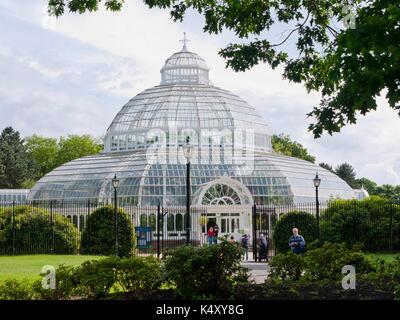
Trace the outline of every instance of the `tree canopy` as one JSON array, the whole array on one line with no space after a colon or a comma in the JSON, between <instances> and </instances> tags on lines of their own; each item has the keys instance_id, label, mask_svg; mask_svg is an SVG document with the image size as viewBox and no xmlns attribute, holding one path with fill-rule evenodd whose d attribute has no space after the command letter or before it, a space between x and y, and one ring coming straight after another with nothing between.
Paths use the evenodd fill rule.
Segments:
<instances>
[{"instance_id":1,"label":"tree canopy","mask_svg":"<svg viewBox=\"0 0 400 320\"><path fill-rule=\"evenodd\" d=\"M83 136L75 135L69 135L67 138L61 137L59 143L59 150L55 159L55 166L59 166L65 163L81 157L82 157L99 153L102 149L102 145L97 142L89 135L81 135Z\"/></svg>"},{"instance_id":2,"label":"tree canopy","mask_svg":"<svg viewBox=\"0 0 400 320\"><path fill-rule=\"evenodd\" d=\"M27 151L30 157L37 165L37 170L36 174L37 178L39 178L52 170L56 167L56 158L58 153L60 149L56 138L48 138L34 134L30 137L26 138L25 143Z\"/></svg>"},{"instance_id":3,"label":"tree canopy","mask_svg":"<svg viewBox=\"0 0 400 320\"><path fill-rule=\"evenodd\" d=\"M348 124L355 124L359 115L364 115L377 108L377 97L383 93L391 108L400 111L400 36L399 32L400 20L400 7L397 0L251 0L218 1L214 0L143 0L151 8L169 9L171 17L174 21L182 21L188 10L194 10L204 16L204 32L217 35L225 30L233 31L238 38L238 43L231 43L218 53L226 59L227 65L236 71L245 71L260 63L267 63L273 68L283 65L284 69L283 77L295 83L303 83L308 91L320 91L322 96L319 106L315 106L308 116L314 117L316 121L308 126L314 137L319 137L325 132L332 134ZM48 10L50 14L59 17L67 11L81 13L98 10L101 0L48 0ZM108 10L119 11L123 6L124 0L107 0L102 2ZM270 31L274 27L278 27L286 32L284 39L278 43L274 42ZM287 43L294 44L296 52L291 54Z\"/></svg>"},{"instance_id":4,"label":"tree canopy","mask_svg":"<svg viewBox=\"0 0 400 320\"><path fill-rule=\"evenodd\" d=\"M281 154L298 158L315 163L315 157L309 154L306 148L305 148L299 143L291 139L289 135L286 135L282 133L281 134L272 136L272 146L275 151Z\"/></svg>"},{"instance_id":5,"label":"tree canopy","mask_svg":"<svg viewBox=\"0 0 400 320\"><path fill-rule=\"evenodd\" d=\"M24 141L20 136L19 132L14 130L12 127L7 127L2 132L0 136L0 188L22 188L25 181L31 179L32 175L32 168L34 168L34 163L31 162L28 156L24 145Z\"/></svg>"},{"instance_id":6,"label":"tree canopy","mask_svg":"<svg viewBox=\"0 0 400 320\"><path fill-rule=\"evenodd\" d=\"M31 188L37 180L60 165L78 158L99 153L103 146L90 135L69 135L59 139L40 136L35 134L25 139L20 138L20 133L11 127L6 127L0 135L0 188Z\"/></svg>"},{"instance_id":7,"label":"tree canopy","mask_svg":"<svg viewBox=\"0 0 400 320\"><path fill-rule=\"evenodd\" d=\"M333 171L331 166L326 163L320 163L319 165L324 168L332 172L348 183L351 187L355 189L359 189L364 188L368 192L370 196L377 196L395 201L400 203L400 185L391 185L387 184L379 185L375 182L369 179L364 177L360 178L356 178L357 174L353 167L350 164L346 163L339 164Z\"/></svg>"},{"instance_id":8,"label":"tree canopy","mask_svg":"<svg viewBox=\"0 0 400 320\"><path fill-rule=\"evenodd\" d=\"M319 163L319 166L333 173L335 173L331 165L321 162L323 163Z\"/></svg>"},{"instance_id":9,"label":"tree canopy","mask_svg":"<svg viewBox=\"0 0 400 320\"><path fill-rule=\"evenodd\" d=\"M357 187L356 182L356 173L354 169L351 165L347 163L345 163L338 165L335 169L335 174L345 181L353 188Z\"/></svg>"}]
</instances>

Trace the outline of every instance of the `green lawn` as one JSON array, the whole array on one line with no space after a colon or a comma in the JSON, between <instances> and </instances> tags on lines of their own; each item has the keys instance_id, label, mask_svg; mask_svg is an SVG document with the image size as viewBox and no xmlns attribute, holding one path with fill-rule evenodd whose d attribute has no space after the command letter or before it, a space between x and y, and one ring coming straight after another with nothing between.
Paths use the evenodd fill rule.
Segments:
<instances>
[{"instance_id":1,"label":"green lawn","mask_svg":"<svg viewBox=\"0 0 400 320\"><path fill-rule=\"evenodd\" d=\"M0 281L8 279L17 279L19 280L26 279L31 282L40 279L40 273L44 265L51 265L55 267L61 264L70 265L78 265L88 260L100 259L101 257L97 256L83 255L47 255L27 255L5 256L0 256Z\"/></svg>"},{"instance_id":2,"label":"green lawn","mask_svg":"<svg viewBox=\"0 0 400 320\"><path fill-rule=\"evenodd\" d=\"M389 262L393 261L396 257L396 256L400 257L400 253L365 253L368 259L373 260L380 259L386 261L384 262Z\"/></svg>"}]
</instances>

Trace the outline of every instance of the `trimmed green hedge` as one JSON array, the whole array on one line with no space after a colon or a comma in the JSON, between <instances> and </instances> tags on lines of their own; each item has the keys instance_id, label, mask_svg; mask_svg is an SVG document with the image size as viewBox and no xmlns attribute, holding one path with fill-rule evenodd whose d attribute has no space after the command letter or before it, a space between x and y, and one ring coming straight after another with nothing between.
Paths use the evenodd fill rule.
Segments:
<instances>
[{"instance_id":1,"label":"trimmed green hedge","mask_svg":"<svg viewBox=\"0 0 400 320\"><path fill-rule=\"evenodd\" d=\"M79 232L75 226L66 218L56 213L51 214L46 210L29 206L16 206L14 209L14 226L13 228L12 208L3 208L0 212L0 244L3 252L9 254L13 253L13 244L15 238L15 253L19 254L42 253L47 253L51 252L59 254L66 254L77 253L79 242Z\"/></svg>"},{"instance_id":2,"label":"trimmed green hedge","mask_svg":"<svg viewBox=\"0 0 400 320\"><path fill-rule=\"evenodd\" d=\"M386 199L375 197L371 197L363 200L338 200L330 202L327 209L321 216L321 240L336 243L345 243L349 248L358 243L362 243L364 249L370 251L375 251L396 249L400 249L400 205L397 205Z\"/></svg>"},{"instance_id":3,"label":"trimmed green hedge","mask_svg":"<svg viewBox=\"0 0 400 320\"><path fill-rule=\"evenodd\" d=\"M292 230L295 226L299 230L299 234L303 236L306 242L306 246L317 239L317 227L316 218L312 215L306 212L297 211L294 211L283 214L277 222L274 227L273 234L273 238L276 250L280 253L284 253L290 251L288 243L289 239L292 234Z\"/></svg>"},{"instance_id":4,"label":"trimmed green hedge","mask_svg":"<svg viewBox=\"0 0 400 320\"><path fill-rule=\"evenodd\" d=\"M97 209L88 216L86 228L82 231L82 238L81 253L85 254L106 255L114 255L116 251L115 244L115 217L114 208L111 206L105 206ZM129 256L132 254L134 245L134 233L131 221L126 213L120 209L118 209L118 251L120 257Z\"/></svg>"}]
</instances>

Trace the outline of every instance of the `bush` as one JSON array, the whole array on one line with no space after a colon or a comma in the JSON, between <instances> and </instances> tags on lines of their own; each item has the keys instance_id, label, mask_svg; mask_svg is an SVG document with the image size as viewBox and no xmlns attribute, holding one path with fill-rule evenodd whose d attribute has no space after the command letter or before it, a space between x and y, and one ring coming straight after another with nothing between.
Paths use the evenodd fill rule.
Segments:
<instances>
[{"instance_id":1,"label":"bush","mask_svg":"<svg viewBox=\"0 0 400 320\"><path fill-rule=\"evenodd\" d=\"M70 254L78 252L79 238L79 232L75 226L66 218L56 213L51 214L45 210L28 206L17 206L14 210L14 229L12 219L12 207L0 211L0 241L4 242L5 253L13 253L13 241L15 232L16 253L46 253L51 252L61 254Z\"/></svg>"},{"instance_id":2,"label":"bush","mask_svg":"<svg viewBox=\"0 0 400 320\"><path fill-rule=\"evenodd\" d=\"M344 265L351 265L355 267L356 275L365 275L375 270L373 266L357 248L350 250L346 248L343 244L334 244L326 243L320 248L309 250L305 255L300 255L290 252L286 254L281 254L274 256L270 263L271 271L268 278L276 282L278 280L294 280L309 281L313 282L318 281L336 281L343 278L342 269Z\"/></svg>"},{"instance_id":3,"label":"bush","mask_svg":"<svg viewBox=\"0 0 400 320\"><path fill-rule=\"evenodd\" d=\"M286 253L288 254L279 254L273 257L269 264L270 268L269 278L275 281L280 280L299 280L305 266L305 262L302 255L295 254L291 252Z\"/></svg>"},{"instance_id":4,"label":"bush","mask_svg":"<svg viewBox=\"0 0 400 320\"><path fill-rule=\"evenodd\" d=\"M147 257L132 257L119 260L116 267L116 281L120 286L124 292L133 294L140 298L146 297L148 295L154 290L159 288L161 284L161 263L155 258L151 256Z\"/></svg>"},{"instance_id":5,"label":"bush","mask_svg":"<svg viewBox=\"0 0 400 320\"><path fill-rule=\"evenodd\" d=\"M374 272L367 274L361 276L362 279L369 282L379 284L385 284L385 287L390 289L396 296L396 299L400 300L400 257L396 257L394 261L388 263L382 260L376 261L374 265Z\"/></svg>"},{"instance_id":6,"label":"bush","mask_svg":"<svg viewBox=\"0 0 400 320\"><path fill-rule=\"evenodd\" d=\"M372 264L365 258L364 254L355 247L353 250L349 250L342 244L335 244L325 243L322 247L314 250L310 250L306 253L304 258L305 262L305 269L304 278L308 281L316 281L320 280L322 281L329 280L333 281L342 279L343 277L342 270L343 266L350 265L354 267L357 275L365 274L373 271Z\"/></svg>"},{"instance_id":7,"label":"bush","mask_svg":"<svg viewBox=\"0 0 400 320\"><path fill-rule=\"evenodd\" d=\"M391 226L392 228L393 244L397 244L397 250L400 242L399 236L400 234L400 205L396 205L385 199L377 197L372 197L362 200L338 200L330 202L327 209L321 216L321 235L325 241L336 243L345 242L349 248L359 242L363 243L365 249L369 251L380 250L390 250L394 249L391 243ZM392 224L390 224L390 216L392 213Z\"/></svg>"},{"instance_id":8,"label":"bush","mask_svg":"<svg viewBox=\"0 0 400 320\"><path fill-rule=\"evenodd\" d=\"M26 281L19 281L12 279L0 283L0 300L29 300L34 299L34 295L35 296L30 284Z\"/></svg>"},{"instance_id":9,"label":"bush","mask_svg":"<svg viewBox=\"0 0 400 320\"><path fill-rule=\"evenodd\" d=\"M294 212L289 212L282 215L275 225L273 232L273 238L276 250L280 253L284 253L290 251L288 244L289 239L292 234L292 230L295 226L299 230L299 234L303 236L306 242L306 247L308 242L312 242L317 239L317 227L316 218L312 215L306 212L292 211Z\"/></svg>"},{"instance_id":10,"label":"bush","mask_svg":"<svg viewBox=\"0 0 400 320\"><path fill-rule=\"evenodd\" d=\"M93 299L94 298L110 298L110 293L113 288L118 289L124 293L131 294L140 298L146 297L161 286L161 266L159 261L153 257L140 257L118 258L111 257L105 259L89 261L85 262L79 266L75 267L61 265L56 270L56 289L43 289L41 281L36 281L33 286L35 292L40 299L60 299L83 298Z\"/></svg>"},{"instance_id":11,"label":"bush","mask_svg":"<svg viewBox=\"0 0 400 320\"><path fill-rule=\"evenodd\" d=\"M33 290L36 294L39 299L50 300L62 300L69 299L77 295L77 287L78 283L74 276L74 272L75 268L71 266L59 265L56 269L55 285L55 289L44 289L42 285L42 280L38 280L33 283ZM43 276L45 274L40 274Z\"/></svg>"},{"instance_id":12,"label":"bush","mask_svg":"<svg viewBox=\"0 0 400 320\"><path fill-rule=\"evenodd\" d=\"M85 254L106 255L115 255L115 217L114 208L110 206L106 206L97 209L91 214L89 216L87 220L87 225L82 234L82 247L81 252ZM118 245L119 243L118 251L120 257L131 255L133 250L133 238L134 236L132 224L128 216L119 208L117 217L118 221Z\"/></svg>"},{"instance_id":13,"label":"bush","mask_svg":"<svg viewBox=\"0 0 400 320\"><path fill-rule=\"evenodd\" d=\"M118 263L118 258L110 258L106 259L87 261L74 269L73 278L77 287L77 292L81 297L90 298L103 298L109 295L110 291L114 284L116 279L115 276L115 270Z\"/></svg>"},{"instance_id":14,"label":"bush","mask_svg":"<svg viewBox=\"0 0 400 320\"><path fill-rule=\"evenodd\" d=\"M242 249L237 244L233 244L223 240L221 243L213 245L200 247L186 246L182 246L173 250L167 251L164 257L165 277L166 281L176 286L177 291L184 299L203 298L229 298L236 284L246 282L248 277L247 276L246 269L241 266Z\"/></svg>"}]
</instances>

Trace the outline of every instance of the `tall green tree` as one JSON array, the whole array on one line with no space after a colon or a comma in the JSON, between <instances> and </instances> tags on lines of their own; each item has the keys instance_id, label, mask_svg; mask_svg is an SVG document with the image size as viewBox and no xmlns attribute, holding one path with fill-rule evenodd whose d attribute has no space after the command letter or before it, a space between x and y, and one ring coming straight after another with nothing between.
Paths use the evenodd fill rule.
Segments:
<instances>
[{"instance_id":1,"label":"tall green tree","mask_svg":"<svg viewBox=\"0 0 400 320\"><path fill-rule=\"evenodd\" d=\"M229 1L205 0L143 0L151 8L169 9L171 17L174 21L182 21L188 10L194 10L204 16L204 32L217 35L225 30L231 30L240 40L230 44L218 53L227 60L227 65L236 71L244 71L260 63L267 63L273 68L283 65L284 69L284 77L293 82L303 83L308 91L319 91L322 95L321 103L308 114L317 120L308 127L315 137L319 137L325 132L331 134L338 131L347 124L356 122L359 115L364 115L377 108L376 98L383 92L390 107L400 112L400 38L399 33L400 11L399 0L235 0ZM98 10L101 0L49 0L49 13L58 17L64 14L66 10L81 13ZM108 0L101 2L111 11L120 11L125 0ZM271 28L279 28L285 32L283 41L273 42ZM296 52L289 54L293 47L297 48Z\"/></svg>"},{"instance_id":2,"label":"tall green tree","mask_svg":"<svg viewBox=\"0 0 400 320\"><path fill-rule=\"evenodd\" d=\"M275 151L281 154L298 158L315 163L315 157L309 154L306 148L305 148L299 143L291 139L289 135L286 135L282 133L281 134L272 136L272 146Z\"/></svg>"},{"instance_id":3,"label":"tall green tree","mask_svg":"<svg viewBox=\"0 0 400 320\"><path fill-rule=\"evenodd\" d=\"M355 183L357 188L360 189L363 187L366 191L367 190L370 195L377 195L376 192L377 187L378 187L377 183L369 179L365 178L359 178L361 179L356 179Z\"/></svg>"},{"instance_id":4,"label":"tall green tree","mask_svg":"<svg viewBox=\"0 0 400 320\"><path fill-rule=\"evenodd\" d=\"M347 163L345 163L338 165L335 169L335 174L339 176L339 177L350 185L350 187L355 188L357 187L356 182L356 173L354 169L351 165Z\"/></svg>"},{"instance_id":5,"label":"tall green tree","mask_svg":"<svg viewBox=\"0 0 400 320\"><path fill-rule=\"evenodd\" d=\"M400 201L400 186L395 186L387 184L383 184L383 185L377 187L375 190L374 194L384 198L387 198L396 201Z\"/></svg>"},{"instance_id":6,"label":"tall green tree","mask_svg":"<svg viewBox=\"0 0 400 320\"><path fill-rule=\"evenodd\" d=\"M59 166L65 163L84 156L93 155L99 153L102 149L102 145L100 144L94 139L89 135L69 135L67 138L61 137L59 143L59 149L55 161L55 166Z\"/></svg>"},{"instance_id":7,"label":"tall green tree","mask_svg":"<svg viewBox=\"0 0 400 320\"><path fill-rule=\"evenodd\" d=\"M35 134L25 139L25 145L28 153L32 160L37 163L38 170L36 178L40 178L52 170L56 167L56 160L60 149L56 138L47 138Z\"/></svg>"},{"instance_id":8,"label":"tall green tree","mask_svg":"<svg viewBox=\"0 0 400 320\"><path fill-rule=\"evenodd\" d=\"M320 163L319 162L319 166L333 173L334 173L333 167L327 163L322 163L324 162Z\"/></svg>"},{"instance_id":9,"label":"tall green tree","mask_svg":"<svg viewBox=\"0 0 400 320\"><path fill-rule=\"evenodd\" d=\"M32 178L36 169L35 165L30 159L26 151L26 147L24 145L24 141L20 136L19 132L14 130L12 127L7 127L2 132L0 136L0 188L10 189L19 188L23 188L24 182Z\"/></svg>"}]
</instances>

